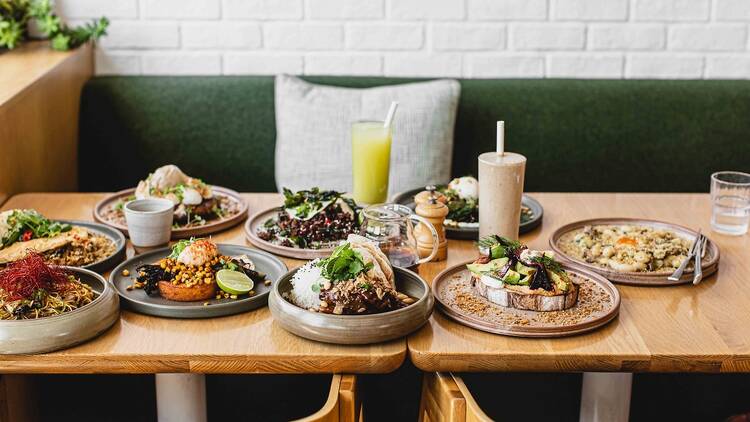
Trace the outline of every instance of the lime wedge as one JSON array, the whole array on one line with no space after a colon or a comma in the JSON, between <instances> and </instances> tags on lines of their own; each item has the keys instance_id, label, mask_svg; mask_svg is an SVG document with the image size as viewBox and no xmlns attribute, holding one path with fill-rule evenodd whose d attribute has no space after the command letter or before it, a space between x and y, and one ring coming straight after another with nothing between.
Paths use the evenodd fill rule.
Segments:
<instances>
[{"instance_id":1,"label":"lime wedge","mask_svg":"<svg viewBox=\"0 0 750 422\"><path fill-rule=\"evenodd\" d=\"M245 274L241 272L223 269L216 273L216 280L220 289L230 294L234 294L239 295L248 293L253 289L254 285L253 281Z\"/></svg>"}]
</instances>

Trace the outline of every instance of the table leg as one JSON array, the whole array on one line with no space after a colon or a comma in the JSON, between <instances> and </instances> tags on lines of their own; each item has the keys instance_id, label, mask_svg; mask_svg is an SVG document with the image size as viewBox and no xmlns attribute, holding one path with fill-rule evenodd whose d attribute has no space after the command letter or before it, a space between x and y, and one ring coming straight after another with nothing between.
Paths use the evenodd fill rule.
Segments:
<instances>
[{"instance_id":1,"label":"table leg","mask_svg":"<svg viewBox=\"0 0 750 422\"><path fill-rule=\"evenodd\" d=\"M627 422L629 417L632 382L632 373L599 373L585 372L583 378L583 382L579 422L598 422L602 421Z\"/></svg>"},{"instance_id":2,"label":"table leg","mask_svg":"<svg viewBox=\"0 0 750 422\"><path fill-rule=\"evenodd\" d=\"M155 374L156 384L157 412L159 422L207 422L207 416L205 374L182 374L176 373L174 374Z\"/></svg>"}]
</instances>

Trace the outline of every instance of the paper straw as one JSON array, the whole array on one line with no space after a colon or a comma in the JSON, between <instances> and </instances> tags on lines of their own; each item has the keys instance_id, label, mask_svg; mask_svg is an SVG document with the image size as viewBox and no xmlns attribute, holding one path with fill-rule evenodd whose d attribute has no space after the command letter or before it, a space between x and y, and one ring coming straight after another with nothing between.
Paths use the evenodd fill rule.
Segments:
<instances>
[{"instance_id":1,"label":"paper straw","mask_svg":"<svg viewBox=\"0 0 750 422\"><path fill-rule=\"evenodd\" d=\"M497 132L496 136L497 136L496 140L497 144L496 149L498 155L504 155L504 144L505 138L504 121L497 121Z\"/></svg>"},{"instance_id":2,"label":"paper straw","mask_svg":"<svg viewBox=\"0 0 750 422\"><path fill-rule=\"evenodd\" d=\"M389 128L391 125L397 109L399 103L395 101L393 101L390 106L387 116L384 123L384 128Z\"/></svg>"}]
</instances>

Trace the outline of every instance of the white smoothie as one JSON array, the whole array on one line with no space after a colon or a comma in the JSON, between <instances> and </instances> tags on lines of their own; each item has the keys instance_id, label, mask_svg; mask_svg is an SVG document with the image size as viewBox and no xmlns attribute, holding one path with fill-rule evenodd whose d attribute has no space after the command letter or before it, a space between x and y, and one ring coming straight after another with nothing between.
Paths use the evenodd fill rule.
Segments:
<instances>
[{"instance_id":1,"label":"white smoothie","mask_svg":"<svg viewBox=\"0 0 750 422\"><path fill-rule=\"evenodd\" d=\"M480 239L486 236L496 234L512 239L517 240L520 222L521 202L523 192L526 157L520 154L507 152L501 155L496 152L482 153L478 158L479 194L479 233Z\"/></svg>"}]
</instances>

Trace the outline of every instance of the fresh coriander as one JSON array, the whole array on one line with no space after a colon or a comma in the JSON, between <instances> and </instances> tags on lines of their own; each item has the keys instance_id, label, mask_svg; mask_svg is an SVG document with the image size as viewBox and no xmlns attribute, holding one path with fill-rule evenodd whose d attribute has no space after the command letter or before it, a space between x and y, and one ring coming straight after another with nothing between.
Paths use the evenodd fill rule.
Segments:
<instances>
[{"instance_id":1,"label":"fresh coriander","mask_svg":"<svg viewBox=\"0 0 750 422\"><path fill-rule=\"evenodd\" d=\"M367 271L373 267L373 263L365 263L361 254L352 249L350 243L344 243L335 249L329 258L324 259L316 264L323 269L321 272L325 278L334 282L354 279L360 274Z\"/></svg>"}]
</instances>

